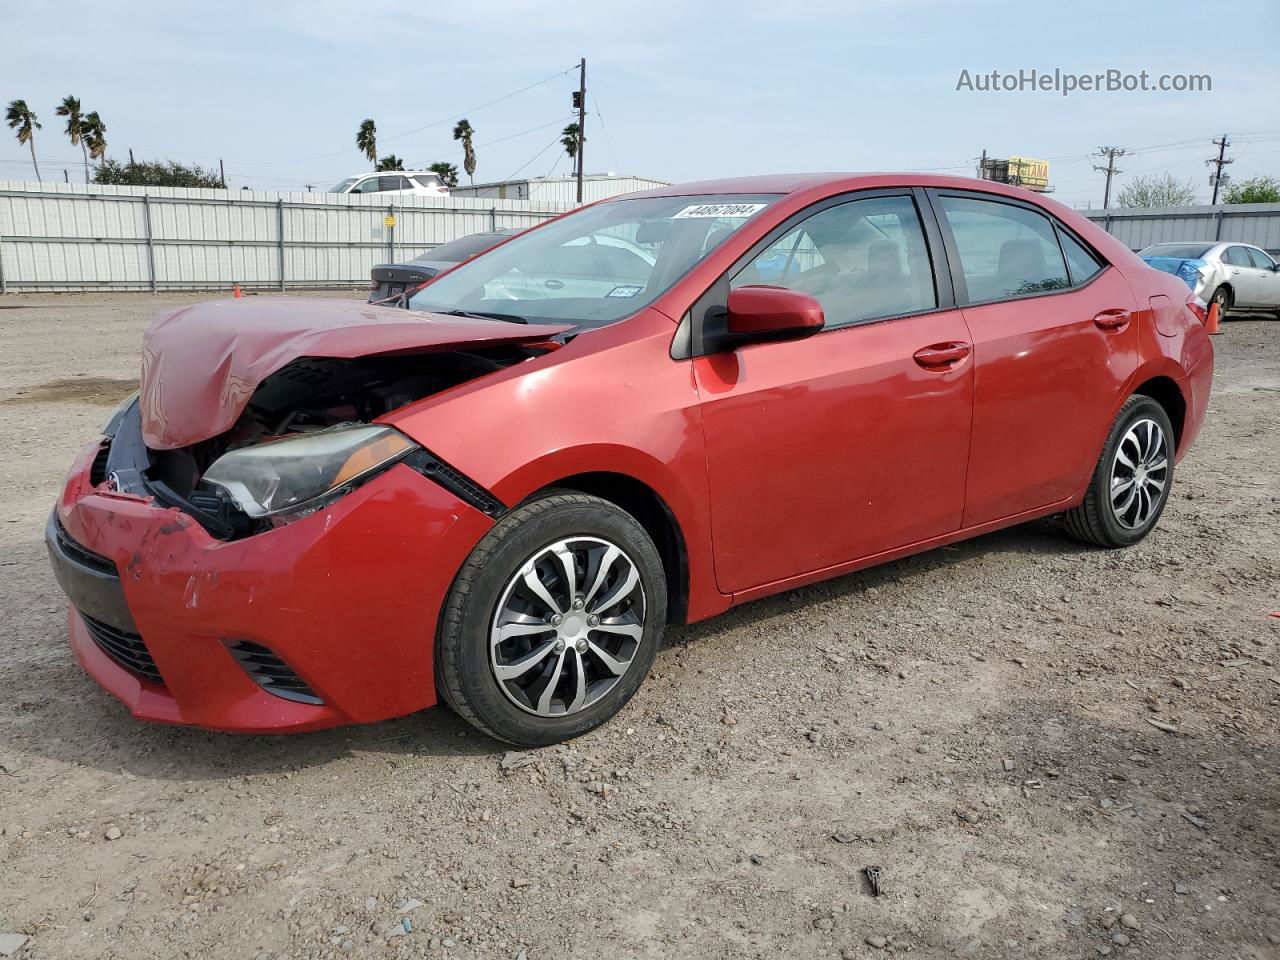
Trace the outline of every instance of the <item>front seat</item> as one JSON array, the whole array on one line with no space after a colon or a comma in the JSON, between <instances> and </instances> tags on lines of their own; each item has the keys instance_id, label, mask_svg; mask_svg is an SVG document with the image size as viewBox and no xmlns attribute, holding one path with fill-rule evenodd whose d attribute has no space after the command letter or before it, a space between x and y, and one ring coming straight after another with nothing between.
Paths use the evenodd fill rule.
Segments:
<instances>
[{"instance_id":1,"label":"front seat","mask_svg":"<svg viewBox=\"0 0 1280 960\"><path fill-rule=\"evenodd\" d=\"M1046 279L1047 269L1041 243L1036 239L1013 239L1004 241L1000 249L997 274L998 295L1012 295L1033 292Z\"/></svg>"}]
</instances>

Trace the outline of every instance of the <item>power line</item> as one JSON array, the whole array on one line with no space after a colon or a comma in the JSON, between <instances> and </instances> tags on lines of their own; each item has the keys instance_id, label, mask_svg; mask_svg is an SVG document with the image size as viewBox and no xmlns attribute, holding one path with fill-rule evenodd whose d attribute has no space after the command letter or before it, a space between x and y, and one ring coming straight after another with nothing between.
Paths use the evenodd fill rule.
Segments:
<instances>
[{"instance_id":1,"label":"power line","mask_svg":"<svg viewBox=\"0 0 1280 960\"><path fill-rule=\"evenodd\" d=\"M456 120L514 97L579 69L576 65L495 99L447 117L436 120L412 130L379 138L384 142L403 138ZM258 161L232 161L244 165L264 165L307 162L313 160L323 159L348 153L351 148L339 150L314 156L284 160Z\"/></svg>"},{"instance_id":2,"label":"power line","mask_svg":"<svg viewBox=\"0 0 1280 960\"><path fill-rule=\"evenodd\" d=\"M522 171L536 161L540 157L552 146L559 143L561 138L561 134L557 133L556 137L516 170L502 181L498 182L510 182Z\"/></svg>"},{"instance_id":3,"label":"power line","mask_svg":"<svg viewBox=\"0 0 1280 960\"><path fill-rule=\"evenodd\" d=\"M597 119L605 136L613 161L614 169L620 172L621 168L609 133L603 119L602 113L599 107L597 99L593 91L591 95L591 100L596 113Z\"/></svg>"}]
</instances>

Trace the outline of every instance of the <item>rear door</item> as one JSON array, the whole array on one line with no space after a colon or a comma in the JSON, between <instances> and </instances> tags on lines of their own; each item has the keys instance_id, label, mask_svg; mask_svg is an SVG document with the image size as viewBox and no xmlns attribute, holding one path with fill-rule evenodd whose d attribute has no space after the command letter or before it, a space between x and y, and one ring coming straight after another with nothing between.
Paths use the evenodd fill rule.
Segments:
<instances>
[{"instance_id":1,"label":"rear door","mask_svg":"<svg viewBox=\"0 0 1280 960\"><path fill-rule=\"evenodd\" d=\"M963 524L967 527L1007 518L1058 503L1079 492L1094 466L1121 388L1138 364L1137 304L1125 280L1082 241L1033 204L988 194L940 190L930 192L947 246L957 297L973 338L975 362L973 428Z\"/></svg>"},{"instance_id":2,"label":"rear door","mask_svg":"<svg viewBox=\"0 0 1280 960\"><path fill-rule=\"evenodd\" d=\"M1247 248L1239 245L1230 245L1222 252L1222 260L1226 268L1229 282L1233 289L1232 304L1242 307L1251 307L1258 304L1259 285L1258 272L1254 267Z\"/></svg>"},{"instance_id":3,"label":"rear door","mask_svg":"<svg viewBox=\"0 0 1280 960\"><path fill-rule=\"evenodd\" d=\"M706 442L717 584L726 593L745 591L952 532L960 526L972 399L972 372L968 328L952 300L935 226L923 217L911 190L837 197L777 227L723 277L694 308L696 330L722 317L729 288L750 284L780 285L814 295L825 309L825 330L800 341L751 343L732 350L705 347L694 363ZM929 250L936 250L944 272L936 283Z\"/></svg>"}]
</instances>

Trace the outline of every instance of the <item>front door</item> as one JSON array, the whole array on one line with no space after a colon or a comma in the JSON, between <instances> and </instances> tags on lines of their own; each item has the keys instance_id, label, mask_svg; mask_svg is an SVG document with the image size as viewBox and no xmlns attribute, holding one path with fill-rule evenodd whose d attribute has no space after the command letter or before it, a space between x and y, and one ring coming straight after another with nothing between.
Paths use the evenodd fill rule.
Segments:
<instances>
[{"instance_id":1,"label":"front door","mask_svg":"<svg viewBox=\"0 0 1280 960\"><path fill-rule=\"evenodd\" d=\"M826 329L802 341L756 343L694 359L707 451L716 575L721 591L733 593L827 568L955 531L961 523L973 384L973 365L966 322L956 308L940 309L928 245L912 195L905 193L842 201L780 229L729 275L728 287L765 283L801 290L817 298L824 308Z\"/></svg>"}]
</instances>

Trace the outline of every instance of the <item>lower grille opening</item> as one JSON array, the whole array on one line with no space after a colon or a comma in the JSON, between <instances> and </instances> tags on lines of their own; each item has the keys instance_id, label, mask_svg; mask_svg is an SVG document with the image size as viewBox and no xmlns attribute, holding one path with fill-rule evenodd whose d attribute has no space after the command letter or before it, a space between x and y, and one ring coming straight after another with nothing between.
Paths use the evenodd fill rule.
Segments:
<instances>
[{"instance_id":1,"label":"lower grille opening","mask_svg":"<svg viewBox=\"0 0 1280 960\"><path fill-rule=\"evenodd\" d=\"M141 636L118 629L80 613L92 640L112 661L147 682L163 686L164 681Z\"/></svg>"},{"instance_id":2,"label":"lower grille opening","mask_svg":"<svg viewBox=\"0 0 1280 960\"><path fill-rule=\"evenodd\" d=\"M241 666L260 687L279 697L296 702L319 705L324 703L292 669L274 652L265 646L248 641L238 641L229 644L229 649Z\"/></svg>"}]
</instances>

